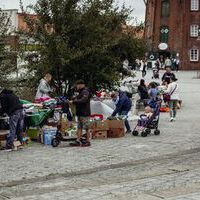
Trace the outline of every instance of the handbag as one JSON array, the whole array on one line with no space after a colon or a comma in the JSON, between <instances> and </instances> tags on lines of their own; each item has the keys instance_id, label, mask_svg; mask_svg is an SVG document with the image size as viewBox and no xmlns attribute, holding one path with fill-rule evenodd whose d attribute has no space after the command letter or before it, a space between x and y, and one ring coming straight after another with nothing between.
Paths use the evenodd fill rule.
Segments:
<instances>
[{"instance_id":1,"label":"handbag","mask_svg":"<svg viewBox=\"0 0 200 200\"><path fill-rule=\"evenodd\" d=\"M171 91L171 95L170 93L163 94L163 98L165 102L167 102L171 101L171 96L175 91L177 87L177 85L176 85L172 92Z\"/></svg>"}]
</instances>

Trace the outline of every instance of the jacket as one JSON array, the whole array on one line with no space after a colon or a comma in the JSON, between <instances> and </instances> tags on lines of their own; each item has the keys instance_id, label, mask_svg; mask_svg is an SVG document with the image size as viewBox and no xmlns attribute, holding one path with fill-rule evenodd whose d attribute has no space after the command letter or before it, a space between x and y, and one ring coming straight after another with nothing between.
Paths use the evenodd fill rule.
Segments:
<instances>
[{"instance_id":1,"label":"jacket","mask_svg":"<svg viewBox=\"0 0 200 200\"><path fill-rule=\"evenodd\" d=\"M40 83L38 87L35 99L38 99L42 97L42 98L46 98L50 97L49 94L52 90L49 84L45 79L41 79Z\"/></svg>"},{"instance_id":2,"label":"jacket","mask_svg":"<svg viewBox=\"0 0 200 200\"><path fill-rule=\"evenodd\" d=\"M149 96L148 91L146 87L146 86L139 85L138 88L138 92L141 100L148 99L149 99Z\"/></svg>"},{"instance_id":3,"label":"jacket","mask_svg":"<svg viewBox=\"0 0 200 200\"><path fill-rule=\"evenodd\" d=\"M180 100L179 91L179 87L178 83L174 82L173 82L169 84L167 89L166 93L171 95L171 100Z\"/></svg>"},{"instance_id":4,"label":"jacket","mask_svg":"<svg viewBox=\"0 0 200 200\"><path fill-rule=\"evenodd\" d=\"M85 88L82 89L77 92L79 92L78 96L75 97L73 101L74 105L75 103L76 109L76 115L80 117L87 117L91 115L90 101L91 97L89 90Z\"/></svg>"},{"instance_id":5,"label":"jacket","mask_svg":"<svg viewBox=\"0 0 200 200\"><path fill-rule=\"evenodd\" d=\"M128 112L130 111L132 106L132 102L130 98L128 98L125 92L119 92L118 101L116 105L116 107L112 115L113 116L115 116L123 111L127 111Z\"/></svg>"},{"instance_id":6,"label":"jacket","mask_svg":"<svg viewBox=\"0 0 200 200\"><path fill-rule=\"evenodd\" d=\"M165 72L162 78L162 81L165 81L167 79L175 78L175 74L171 72L170 73L166 72Z\"/></svg>"},{"instance_id":7,"label":"jacket","mask_svg":"<svg viewBox=\"0 0 200 200\"><path fill-rule=\"evenodd\" d=\"M7 89L3 90L2 94L0 98L1 107L0 114L1 115L5 113L10 116L16 111L19 110L23 109L22 104L21 105L19 98L10 90L5 90Z\"/></svg>"}]
</instances>

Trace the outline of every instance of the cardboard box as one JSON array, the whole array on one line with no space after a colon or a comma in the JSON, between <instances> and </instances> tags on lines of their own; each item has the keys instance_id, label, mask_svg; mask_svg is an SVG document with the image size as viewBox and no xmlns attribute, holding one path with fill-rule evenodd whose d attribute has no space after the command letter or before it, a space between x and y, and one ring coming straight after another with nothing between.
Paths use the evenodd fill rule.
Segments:
<instances>
[{"instance_id":1,"label":"cardboard box","mask_svg":"<svg viewBox=\"0 0 200 200\"><path fill-rule=\"evenodd\" d=\"M0 141L5 141L7 138L8 132L10 131L6 130L2 130L1 132L0 130Z\"/></svg>"},{"instance_id":2,"label":"cardboard box","mask_svg":"<svg viewBox=\"0 0 200 200\"><path fill-rule=\"evenodd\" d=\"M29 128L27 131L27 135L30 139L34 140L38 140L39 132L40 131L36 128Z\"/></svg>"},{"instance_id":3,"label":"cardboard box","mask_svg":"<svg viewBox=\"0 0 200 200\"><path fill-rule=\"evenodd\" d=\"M107 132L109 131L97 131L93 133L93 139L106 139L107 137Z\"/></svg>"},{"instance_id":4,"label":"cardboard box","mask_svg":"<svg viewBox=\"0 0 200 200\"><path fill-rule=\"evenodd\" d=\"M124 137L125 136L125 132L124 128L113 128L115 129L110 129L107 134L107 137L110 138L117 138Z\"/></svg>"},{"instance_id":5,"label":"cardboard box","mask_svg":"<svg viewBox=\"0 0 200 200\"><path fill-rule=\"evenodd\" d=\"M108 121L109 130L112 129L116 129L114 128L118 129L119 128L124 129L124 121L122 120L108 120L107 123Z\"/></svg>"},{"instance_id":6,"label":"cardboard box","mask_svg":"<svg viewBox=\"0 0 200 200\"><path fill-rule=\"evenodd\" d=\"M109 127L107 119L106 121L96 121L95 124L95 129L94 127L95 131L105 131L109 130Z\"/></svg>"},{"instance_id":7,"label":"cardboard box","mask_svg":"<svg viewBox=\"0 0 200 200\"><path fill-rule=\"evenodd\" d=\"M68 121L62 121L60 127L60 131L63 133L67 132L67 131L69 127L69 125Z\"/></svg>"}]
</instances>

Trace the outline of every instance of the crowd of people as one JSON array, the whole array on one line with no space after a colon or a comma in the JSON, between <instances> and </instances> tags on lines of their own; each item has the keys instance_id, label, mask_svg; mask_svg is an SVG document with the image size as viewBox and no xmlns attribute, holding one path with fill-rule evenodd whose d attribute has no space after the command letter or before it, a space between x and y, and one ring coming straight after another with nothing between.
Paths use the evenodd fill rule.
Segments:
<instances>
[{"instance_id":1,"label":"crowd of people","mask_svg":"<svg viewBox=\"0 0 200 200\"><path fill-rule=\"evenodd\" d=\"M171 61L167 58L165 62L166 70L162 77L161 81L162 81L161 85L157 84L156 82L152 82L147 85L144 79L141 79L137 89L137 91L140 97L140 101L143 102L145 108L145 112L150 118L152 110L152 106L151 103L156 101L159 99L163 99L167 106L169 106L170 114L170 121L172 122L176 120L177 108L180 102L179 91L179 86L177 82L177 78L171 69ZM91 114L90 101L92 96L84 81L80 80L75 83L76 95L72 99L66 102L67 104L76 106L76 115L78 120L77 139L75 142L70 144L72 146L82 146L86 147L91 145L90 141L89 122L89 118ZM13 143L16 137L22 144L22 137L24 118L23 108L20 102L20 100L12 91L2 88L0 92L0 101L1 105L0 116L6 114L9 118L9 132L5 149L8 150L13 150ZM119 115L124 116L126 130L127 134L132 132L130 125L128 121L128 114L131 110L132 106L132 100L130 95L125 91L121 90L117 92L110 92L109 96L115 104L115 109L112 114L112 117ZM44 98L50 98L54 90L50 85L52 78L52 74L46 74L41 80L38 87L35 99L36 100ZM86 130L86 140L83 141L82 137L83 133L83 130ZM144 65L143 67L142 78L146 74ZM99 94L100 96L107 92L102 90ZM162 87L162 90L158 89ZM104 95L101 97L105 97ZM98 97L98 91L97 94Z\"/></svg>"}]
</instances>

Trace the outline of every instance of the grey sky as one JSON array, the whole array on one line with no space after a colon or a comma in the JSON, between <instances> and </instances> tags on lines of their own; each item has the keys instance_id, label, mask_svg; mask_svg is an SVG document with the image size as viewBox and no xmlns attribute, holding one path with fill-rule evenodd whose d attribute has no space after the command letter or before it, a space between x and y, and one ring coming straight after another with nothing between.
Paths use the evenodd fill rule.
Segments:
<instances>
[{"instance_id":1,"label":"grey sky","mask_svg":"<svg viewBox=\"0 0 200 200\"><path fill-rule=\"evenodd\" d=\"M137 18L139 21L144 20L145 13L145 9L144 5L143 0L116 0L120 5L124 3L127 7L131 7L131 9L134 9L133 14L133 16ZM19 0L0 0L0 7L3 9L12 9L16 8L19 9ZM31 3L33 4L38 0L23 0L24 5L27 5Z\"/></svg>"}]
</instances>

